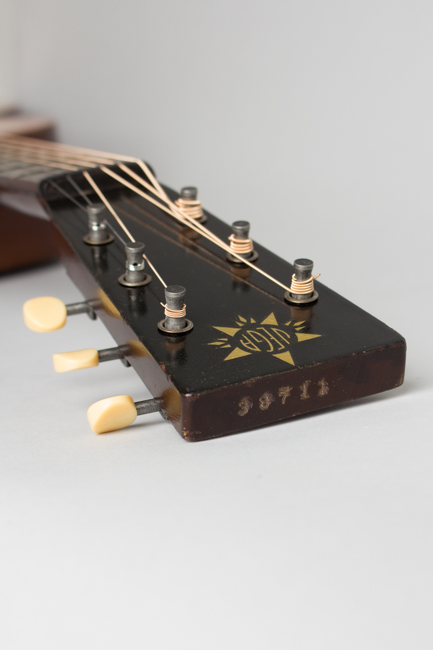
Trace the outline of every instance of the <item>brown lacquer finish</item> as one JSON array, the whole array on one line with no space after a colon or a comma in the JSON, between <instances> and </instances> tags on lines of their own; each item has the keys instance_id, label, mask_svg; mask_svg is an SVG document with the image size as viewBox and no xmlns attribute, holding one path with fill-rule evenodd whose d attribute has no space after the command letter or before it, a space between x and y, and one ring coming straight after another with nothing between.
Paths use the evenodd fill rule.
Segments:
<instances>
[{"instance_id":1,"label":"brown lacquer finish","mask_svg":"<svg viewBox=\"0 0 433 650\"><path fill-rule=\"evenodd\" d=\"M181 337L169 337L158 330L157 324L163 316L161 304L164 298L162 285L154 278L149 285L133 289L121 286L117 280L124 270L125 258L123 247L117 240L105 246L89 246L83 243L87 228L85 213L61 195L47 182L41 190L54 223L62 259L72 279L87 299L93 301L98 315L119 345L128 346L128 359L153 396L160 401L165 415L185 440L198 441L265 425L397 387L403 382L405 361L405 341L398 333L317 281L318 301L305 307L291 306L285 302L283 290L253 270L230 264L221 249L177 222L127 189L121 189L102 172L92 171L93 176L136 239L145 243L147 254L169 284L180 284L187 288L187 316L194 322L194 329ZM255 243L259 257L256 264L283 282L289 282L293 271L292 265ZM230 226L206 212L208 228L226 241L231 232ZM94 202L95 198L77 173L76 181ZM66 181L56 178L57 185L66 189ZM166 188L172 200L179 195Z\"/></svg>"},{"instance_id":2,"label":"brown lacquer finish","mask_svg":"<svg viewBox=\"0 0 433 650\"><path fill-rule=\"evenodd\" d=\"M38 205L35 196L38 184L36 180L19 181L2 175L2 167L0 158L0 227L2 235L0 239L0 273L8 272L54 260L57 256L51 224ZM12 109L5 114L0 114L0 135L15 134L34 138L50 140L54 139L54 126L51 120L40 118L34 118L23 115ZM23 194L17 196L18 187Z\"/></svg>"}]
</instances>

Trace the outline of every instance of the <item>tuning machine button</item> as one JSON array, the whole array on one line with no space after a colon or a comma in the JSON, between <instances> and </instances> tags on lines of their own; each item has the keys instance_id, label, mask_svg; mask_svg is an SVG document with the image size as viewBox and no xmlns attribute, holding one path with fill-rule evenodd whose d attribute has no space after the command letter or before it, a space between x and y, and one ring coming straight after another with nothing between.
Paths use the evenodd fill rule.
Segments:
<instances>
[{"instance_id":1,"label":"tuning machine button","mask_svg":"<svg viewBox=\"0 0 433 650\"><path fill-rule=\"evenodd\" d=\"M119 359L127 367L131 366L125 357L130 351L127 345L100 350L92 349L94 348L73 351L64 353L57 353L53 355L53 362L55 371L61 373L98 366L101 362Z\"/></svg>"},{"instance_id":2,"label":"tuning machine button","mask_svg":"<svg viewBox=\"0 0 433 650\"><path fill-rule=\"evenodd\" d=\"M121 395L115 397L107 398L94 403L88 410L87 414L89 423L92 430L96 433L105 433L127 427L134 422L137 416L162 410L159 403L154 399L139 401L134 403L132 397L125 395Z\"/></svg>"},{"instance_id":3,"label":"tuning machine button","mask_svg":"<svg viewBox=\"0 0 433 650\"><path fill-rule=\"evenodd\" d=\"M66 305L59 298L46 296L31 299L25 302L23 306L23 315L26 326L30 329L36 332L51 332L62 328L66 323L67 316L83 313L87 313L92 320L96 320L96 314L93 308L89 302L83 302Z\"/></svg>"}]
</instances>

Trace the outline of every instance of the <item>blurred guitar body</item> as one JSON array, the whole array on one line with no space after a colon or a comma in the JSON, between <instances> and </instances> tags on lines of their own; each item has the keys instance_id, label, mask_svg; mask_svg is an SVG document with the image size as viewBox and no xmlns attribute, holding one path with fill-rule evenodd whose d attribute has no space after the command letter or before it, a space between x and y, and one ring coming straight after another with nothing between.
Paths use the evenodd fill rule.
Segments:
<instances>
[{"instance_id":1,"label":"blurred guitar body","mask_svg":"<svg viewBox=\"0 0 433 650\"><path fill-rule=\"evenodd\" d=\"M0 273L8 272L53 261L57 256L52 229L51 222L46 219L30 216L18 209L2 204L2 190L0 186ZM0 136L8 133L41 139L54 140L55 136L54 124L51 120L43 118L37 118L21 113L15 108L0 108Z\"/></svg>"}]
</instances>

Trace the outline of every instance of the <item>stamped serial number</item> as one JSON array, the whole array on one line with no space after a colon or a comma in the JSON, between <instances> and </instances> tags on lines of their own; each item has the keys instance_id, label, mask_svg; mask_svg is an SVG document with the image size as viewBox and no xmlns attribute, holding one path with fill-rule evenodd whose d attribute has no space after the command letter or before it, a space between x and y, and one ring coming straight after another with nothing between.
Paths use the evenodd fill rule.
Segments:
<instances>
[{"instance_id":1,"label":"stamped serial number","mask_svg":"<svg viewBox=\"0 0 433 650\"><path fill-rule=\"evenodd\" d=\"M294 387L290 386L283 386L278 389L276 396L271 392L267 391L260 396L258 400L258 407L261 411L265 411L272 407L275 402L285 405L289 399L293 399L296 394L299 399L304 400L308 400L313 393L320 397L326 396L329 392L329 385L325 378L321 378L316 385L309 380L304 381L298 388L299 392L295 391ZM238 404L238 415L244 417L254 406L254 401L248 396L241 398Z\"/></svg>"}]
</instances>

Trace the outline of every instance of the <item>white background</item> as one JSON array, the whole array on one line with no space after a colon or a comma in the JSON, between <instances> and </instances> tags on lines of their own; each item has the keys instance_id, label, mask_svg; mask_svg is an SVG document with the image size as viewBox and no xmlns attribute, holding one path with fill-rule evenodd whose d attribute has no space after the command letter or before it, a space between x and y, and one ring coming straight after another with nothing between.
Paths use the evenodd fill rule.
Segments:
<instances>
[{"instance_id":1,"label":"white background","mask_svg":"<svg viewBox=\"0 0 433 650\"><path fill-rule=\"evenodd\" d=\"M205 443L187 444L155 413L126 431L99 437L90 433L84 412L93 401L121 392L145 398L141 381L117 362L71 375L54 376L51 353L83 347L108 347L112 341L101 325L78 315L62 331L39 337L22 326L20 311L23 300L42 293L71 301L80 297L59 266L6 276L0 280L2 360L0 483L1 532L0 635L2 648L162 648L425 649L432 647L432 507L431 366L432 108L433 5L428 1L300 2L228 0L136 2L17 0L8 21L10 63L0 77L2 97L16 99L22 107L57 120L61 141L141 156L154 166L160 179L176 188L195 183L206 207L228 222L241 217L252 221L252 237L287 259L311 256L323 282L404 334L408 342L407 379L401 390L267 428Z\"/></svg>"}]
</instances>

